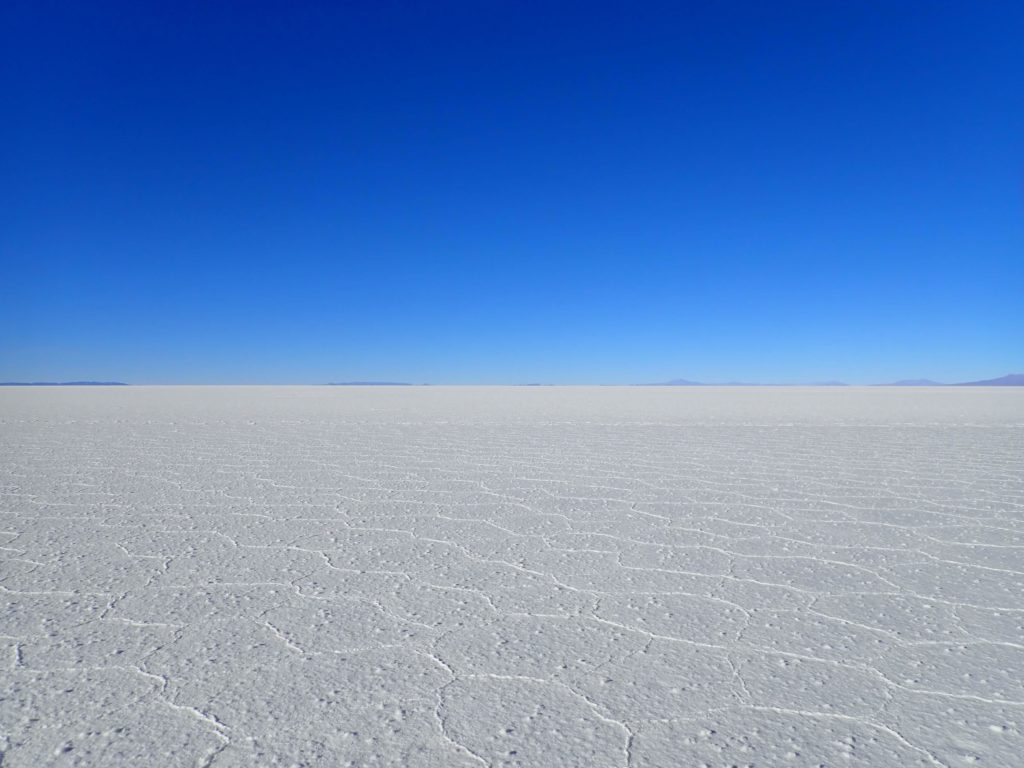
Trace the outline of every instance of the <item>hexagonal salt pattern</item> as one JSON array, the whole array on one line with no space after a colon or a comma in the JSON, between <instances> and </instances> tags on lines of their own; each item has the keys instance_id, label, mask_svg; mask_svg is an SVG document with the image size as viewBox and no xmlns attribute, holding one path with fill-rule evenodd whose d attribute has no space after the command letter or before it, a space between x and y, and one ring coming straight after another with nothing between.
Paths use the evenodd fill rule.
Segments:
<instances>
[{"instance_id":1,"label":"hexagonal salt pattern","mask_svg":"<svg viewBox=\"0 0 1024 768\"><path fill-rule=\"evenodd\" d=\"M1024 392L1003 390L560 388L152 388L8 389L0 392L0 591L4 672L0 679L0 763L6 768L53 766L737 766L1013 766L1024 751Z\"/></svg>"}]
</instances>

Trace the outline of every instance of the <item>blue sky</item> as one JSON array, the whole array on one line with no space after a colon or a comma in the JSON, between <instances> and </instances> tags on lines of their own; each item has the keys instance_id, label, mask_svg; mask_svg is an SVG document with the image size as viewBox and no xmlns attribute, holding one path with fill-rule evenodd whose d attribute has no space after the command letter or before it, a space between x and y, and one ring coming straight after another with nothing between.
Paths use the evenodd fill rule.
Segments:
<instances>
[{"instance_id":1,"label":"blue sky","mask_svg":"<svg viewBox=\"0 0 1024 768\"><path fill-rule=\"evenodd\" d=\"M953 381L1024 370L1024 5L1017 2L546 3L499 1L408 3L54 3L13 0L0 9L0 85L4 94L0 204L0 379L116 379L139 383L307 383L361 379L464 383L626 383L667 379L871 382L922 376Z\"/></svg>"}]
</instances>

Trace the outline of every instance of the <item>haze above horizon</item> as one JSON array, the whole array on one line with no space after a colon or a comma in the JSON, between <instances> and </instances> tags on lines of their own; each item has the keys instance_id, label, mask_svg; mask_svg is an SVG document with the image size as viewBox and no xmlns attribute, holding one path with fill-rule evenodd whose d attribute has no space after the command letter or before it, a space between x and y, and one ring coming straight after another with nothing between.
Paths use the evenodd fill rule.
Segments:
<instances>
[{"instance_id":1,"label":"haze above horizon","mask_svg":"<svg viewBox=\"0 0 1024 768\"><path fill-rule=\"evenodd\" d=\"M1024 6L1015 3L717 4L681 10L674 4L254 4L247 6L11 2L0 9L0 77L10 116L0 124L4 147L0 380L263 383L347 381L629 383L675 379L878 383L915 377L959 383L1024 370L1023 104L1017 96L1024 65Z\"/></svg>"}]
</instances>

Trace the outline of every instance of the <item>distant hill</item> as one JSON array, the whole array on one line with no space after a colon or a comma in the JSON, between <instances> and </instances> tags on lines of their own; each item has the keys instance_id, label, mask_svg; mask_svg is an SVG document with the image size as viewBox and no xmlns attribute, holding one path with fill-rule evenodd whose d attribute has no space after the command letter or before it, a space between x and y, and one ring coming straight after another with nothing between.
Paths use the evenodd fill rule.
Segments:
<instances>
[{"instance_id":1,"label":"distant hill","mask_svg":"<svg viewBox=\"0 0 1024 768\"><path fill-rule=\"evenodd\" d=\"M943 386L940 382L928 379L905 379L889 383L874 385L877 386L904 386L908 387L929 386Z\"/></svg>"},{"instance_id":2,"label":"distant hill","mask_svg":"<svg viewBox=\"0 0 1024 768\"><path fill-rule=\"evenodd\" d=\"M873 386L912 387L953 386L1024 386L1024 374L1010 374L997 378L952 384L946 384L928 379L906 379L884 384L878 384ZM635 385L638 386L734 386L738 387L763 386L783 386L785 385L761 384L745 382L725 382L711 383L701 382L684 379L674 379L663 382ZM846 383L839 381L822 381L809 384L797 384L788 386L826 386L833 387L850 386Z\"/></svg>"},{"instance_id":3,"label":"distant hill","mask_svg":"<svg viewBox=\"0 0 1024 768\"><path fill-rule=\"evenodd\" d=\"M968 382L963 382L952 386L1024 386L1024 374L1017 374L1009 374L998 378Z\"/></svg>"},{"instance_id":4,"label":"distant hill","mask_svg":"<svg viewBox=\"0 0 1024 768\"><path fill-rule=\"evenodd\" d=\"M674 379L669 381L636 385L634 386L699 386L722 387L752 387L775 386L785 386L787 385L769 384L764 384L753 382L732 381L726 382L700 382L683 379ZM807 384L789 385L792 386L848 386L845 382L835 381L826 381Z\"/></svg>"},{"instance_id":5,"label":"distant hill","mask_svg":"<svg viewBox=\"0 0 1024 768\"><path fill-rule=\"evenodd\" d=\"M106 381L71 381L69 382L0 382L0 386L38 386L42 387L51 386L127 386L126 382Z\"/></svg>"},{"instance_id":6,"label":"distant hill","mask_svg":"<svg viewBox=\"0 0 1024 768\"><path fill-rule=\"evenodd\" d=\"M352 381L348 382L330 382L327 386L412 386L407 382L373 381Z\"/></svg>"}]
</instances>

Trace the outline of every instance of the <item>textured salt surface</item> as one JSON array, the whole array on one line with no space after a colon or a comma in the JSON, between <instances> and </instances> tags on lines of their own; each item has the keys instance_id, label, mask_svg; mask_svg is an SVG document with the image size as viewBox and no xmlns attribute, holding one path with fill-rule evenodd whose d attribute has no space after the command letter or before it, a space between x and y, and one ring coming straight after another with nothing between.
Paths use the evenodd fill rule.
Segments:
<instances>
[{"instance_id":1,"label":"textured salt surface","mask_svg":"<svg viewBox=\"0 0 1024 768\"><path fill-rule=\"evenodd\" d=\"M0 644L7 659L0 681L0 749L4 766L476 766L1013 766L1024 752L1024 392L985 390L786 389L132 388L0 391Z\"/></svg>"}]
</instances>

